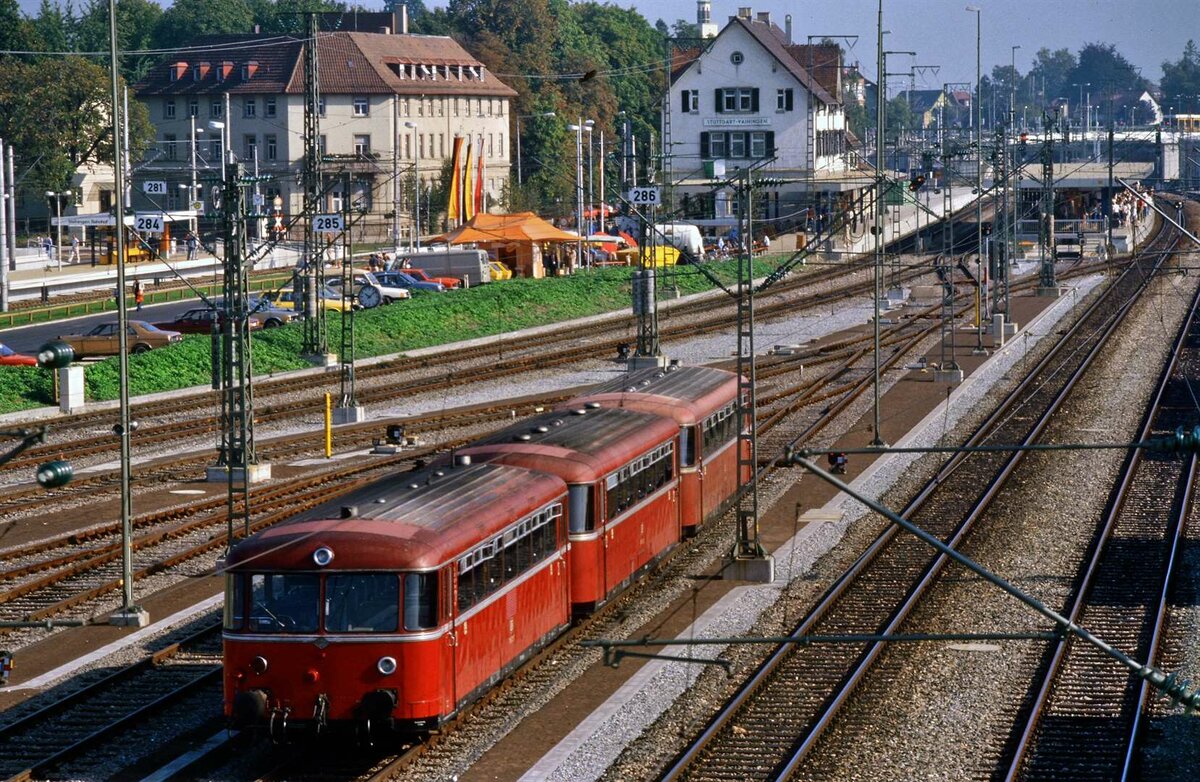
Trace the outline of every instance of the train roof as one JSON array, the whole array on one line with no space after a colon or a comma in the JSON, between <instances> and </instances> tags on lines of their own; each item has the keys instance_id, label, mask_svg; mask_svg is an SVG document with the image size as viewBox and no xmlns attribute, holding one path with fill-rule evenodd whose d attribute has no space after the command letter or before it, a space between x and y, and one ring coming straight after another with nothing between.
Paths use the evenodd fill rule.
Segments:
<instances>
[{"instance_id":1,"label":"train roof","mask_svg":"<svg viewBox=\"0 0 1200 782\"><path fill-rule=\"evenodd\" d=\"M563 404L562 408L574 408L591 403L606 407L622 407L672 418L681 426L694 425L715 411L736 400L738 384L736 373L710 367L682 366L675 365L664 368L654 367L627 373Z\"/></svg>"},{"instance_id":2,"label":"train roof","mask_svg":"<svg viewBox=\"0 0 1200 782\"><path fill-rule=\"evenodd\" d=\"M450 465L394 475L368 484L259 533L234 548L227 561L227 568L256 571L316 570L311 554L323 545L334 551L334 562L326 569L421 569L438 567L510 524L562 496L567 489L561 479L552 475L500 464L475 464L463 466Z\"/></svg>"},{"instance_id":3,"label":"train roof","mask_svg":"<svg viewBox=\"0 0 1200 782\"><path fill-rule=\"evenodd\" d=\"M556 474L569 483L586 483L594 481L658 445L674 439L678 431L677 424L668 417L619 408L590 409L579 407L568 411L560 410L542 414L509 427L457 451L479 460L500 461Z\"/></svg>"}]
</instances>

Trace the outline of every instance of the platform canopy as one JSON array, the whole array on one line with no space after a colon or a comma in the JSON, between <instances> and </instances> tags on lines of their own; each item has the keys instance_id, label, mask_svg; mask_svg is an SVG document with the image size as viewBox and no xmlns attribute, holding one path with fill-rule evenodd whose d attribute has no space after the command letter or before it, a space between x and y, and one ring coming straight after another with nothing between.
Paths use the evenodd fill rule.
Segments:
<instances>
[{"instance_id":1,"label":"platform canopy","mask_svg":"<svg viewBox=\"0 0 1200 782\"><path fill-rule=\"evenodd\" d=\"M509 214L499 214L479 213L464 225L434 239L447 244L529 242L574 242L581 238L575 233L561 230L531 212Z\"/></svg>"}]
</instances>

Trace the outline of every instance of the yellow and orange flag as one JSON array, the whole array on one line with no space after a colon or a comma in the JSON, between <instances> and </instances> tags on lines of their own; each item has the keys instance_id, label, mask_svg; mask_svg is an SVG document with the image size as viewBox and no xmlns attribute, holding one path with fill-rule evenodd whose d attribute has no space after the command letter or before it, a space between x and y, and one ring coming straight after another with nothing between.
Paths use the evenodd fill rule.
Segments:
<instances>
[{"instance_id":1,"label":"yellow and orange flag","mask_svg":"<svg viewBox=\"0 0 1200 782\"><path fill-rule=\"evenodd\" d=\"M447 209L448 222L454 226L461 225L463 221L461 175L463 137L456 135L453 140L452 153L452 175L449 189Z\"/></svg>"}]
</instances>

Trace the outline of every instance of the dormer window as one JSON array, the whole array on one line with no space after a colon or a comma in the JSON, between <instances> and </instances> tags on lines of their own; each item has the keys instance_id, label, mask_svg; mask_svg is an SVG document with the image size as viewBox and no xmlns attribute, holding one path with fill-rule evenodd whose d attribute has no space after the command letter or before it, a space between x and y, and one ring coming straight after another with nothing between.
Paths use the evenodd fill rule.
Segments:
<instances>
[{"instance_id":1,"label":"dormer window","mask_svg":"<svg viewBox=\"0 0 1200 782\"><path fill-rule=\"evenodd\" d=\"M200 62L193 71L193 75L194 81L199 82L203 81L207 76L211 68L211 64L207 62Z\"/></svg>"},{"instance_id":2,"label":"dormer window","mask_svg":"<svg viewBox=\"0 0 1200 782\"><path fill-rule=\"evenodd\" d=\"M188 67L186 62L178 62L170 64L169 68L169 77L171 82L179 81L186 72Z\"/></svg>"},{"instance_id":3,"label":"dormer window","mask_svg":"<svg viewBox=\"0 0 1200 782\"><path fill-rule=\"evenodd\" d=\"M259 66L258 65L257 61L250 61L242 66L242 81L249 81L255 74Z\"/></svg>"}]
</instances>

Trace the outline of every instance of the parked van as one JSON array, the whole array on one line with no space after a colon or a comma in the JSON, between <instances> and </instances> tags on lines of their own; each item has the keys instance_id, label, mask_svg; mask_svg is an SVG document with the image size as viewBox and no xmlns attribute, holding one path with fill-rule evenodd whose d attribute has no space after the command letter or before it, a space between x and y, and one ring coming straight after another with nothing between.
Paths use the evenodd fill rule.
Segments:
<instances>
[{"instance_id":1,"label":"parked van","mask_svg":"<svg viewBox=\"0 0 1200 782\"><path fill-rule=\"evenodd\" d=\"M703 242L699 227L691 224L681 223L656 224L654 228L659 234L660 239L680 250L684 258L697 261L703 259L704 253Z\"/></svg>"},{"instance_id":2,"label":"parked van","mask_svg":"<svg viewBox=\"0 0 1200 782\"><path fill-rule=\"evenodd\" d=\"M492 281L487 254L484 250L471 250L453 249L448 251L442 250L434 250L426 252L398 253L388 270L404 270L406 260L409 268L421 268L432 277L447 276L462 279L467 288Z\"/></svg>"}]
</instances>

